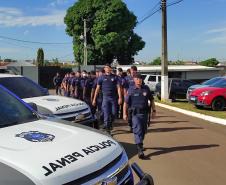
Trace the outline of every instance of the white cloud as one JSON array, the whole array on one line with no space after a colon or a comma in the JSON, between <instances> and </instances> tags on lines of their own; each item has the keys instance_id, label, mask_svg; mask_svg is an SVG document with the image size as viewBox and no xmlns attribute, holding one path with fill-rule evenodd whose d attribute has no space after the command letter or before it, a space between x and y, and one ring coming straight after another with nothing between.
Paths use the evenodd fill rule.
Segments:
<instances>
[{"instance_id":1,"label":"white cloud","mask_svg":"<svg viewBox=\"0 0 226 185\"><path fill-rule=\"evenodd\" d=\"M206 32L209 34L216 33L222 33L226 32L226 27L224 28L213 29Z\"/></svg>"},{"instance_id":2,"label":"white cloud","mask_svg":"<svg viewBox=\"0 0 226 185\"><path fill-rule=\"evenodd\" d=\"M223 36L216 37L206 40L207 43L221 44L226 44L226 35L221 35Z\"/></svg>"},{"instance_id":3,"label":"white cloud","mask_svg":"<svg viewBox=\"0 0 226 185\"><path fill-rule=\"evenodd\" d=\"M56 7L55 6L66 4L67 4L69 0L56 0L52 2L51 1L50 6Z\"/></svg>"},{"instance_id":4,"label":"white cloud","mask_svg":"<svg viewBox=\"0 0 226 185\"><path fill-rule=\"evenodd\" d=\"M226 27L220 27L222 28L217 28L211 29L206 32L208 35L208 39L204 42L208 43L217 44L226 44Z\"/></svg>"},{"instance_id":5,"label":"white cloud","mask_svg":"<svg viewBox=\"0 0 226 185\"><path fill-rule=\"evenodd\" d=\"M0 7L0 26L8 27L23 26L33 26L50 25L54 25L59 26L64 25L64 17L66 13L66 11L64 10L57 10L51 11L48 13L44 15L38 15L30 16L24 15L22 11L20 9L12 8L8 8Z\"/></svg>"}]
</instances>

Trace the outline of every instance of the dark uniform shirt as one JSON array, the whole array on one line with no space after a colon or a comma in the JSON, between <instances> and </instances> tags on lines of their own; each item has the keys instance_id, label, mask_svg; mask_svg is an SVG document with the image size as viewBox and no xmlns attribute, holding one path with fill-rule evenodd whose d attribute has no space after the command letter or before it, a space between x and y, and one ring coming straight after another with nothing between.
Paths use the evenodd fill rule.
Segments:
<instances>
[{"instance_id":1,"label":"dark uniform shirt","mask_svg":"<svg viewBox=\"0 0 226 185\"><path fill-rule=\"evenodd\" d=\"M125 88L127 90L135 85L134 81L132 76L126 76L123 81L123 88Z\"/></svg>"},{"instance_id":2,"label":"dark uniform shirt","mask_svg":"<svg viewBox=\"0 0 226 185\"><path fill-rule=\"evenodd\" d=\"M148 104L148 100L152 101L153 99L153 97L150 90L148 86L144 85L142 85L141 88L138 88L134 86L133 88L129 88L128 93L128 94L125 99L126 103L130 106L129 107L141 109L147 109L149 107Z\"/></svg>"},{"instance_id":3,"label":"dark uniform shirt","mask_svg":"<svg viewBox=\"0 0 226 185\"><path fill-rule=\"evenodd\" d=\"M94 79L90 78L87 78L84 82L84 88L86 89L85 92L84 96L87 98L91 98L91 93L94 82Z\"/></svg>"},{"instance_id":4,"label":"dark uniform shirt","mask_svg":"<svg viewBox=\"0 0 226 185\"><path fill-rule=\"evenodd\" d=\"M62 78L59 76L55 76L53 80L54 86L60 86L62 82Z\"/></svg>"},{"instance_id":5,"label":"dark uniform shirt","mask_svg":"<svg viewBox=\"0 0 226 185\"><path fill-rule=\"evenodd\" d=\"M104 98L105 96L112 97L116 97L117 95L117 85L120 85L120 83L117 76L113 74L109 74L111 75L102 75L102 76L98 78L97 84L101 86L102 91Z\"/></svg>"}]
</instances>

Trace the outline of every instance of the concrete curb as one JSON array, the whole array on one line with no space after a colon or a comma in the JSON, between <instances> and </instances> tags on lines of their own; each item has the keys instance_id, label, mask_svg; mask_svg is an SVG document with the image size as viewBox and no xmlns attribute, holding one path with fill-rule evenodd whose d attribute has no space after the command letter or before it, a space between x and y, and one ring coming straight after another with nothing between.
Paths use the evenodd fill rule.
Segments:
<instances>
[{"instance_id":1,"label":"concrete curb","mask_svg":"<svg viewBox=\"0 0 226 185\"><path fill-rule=\"evenodd\" d=\"M166 108L174 111L182 113L186 115L202 119L210 122L219 124L224 125L226 125L226 121L225 119L217 118L210 116L199 113L194 112L186 110L171 106L156 102L155 103L156 105L160 107Z\"/></svg>"}]
</instances>

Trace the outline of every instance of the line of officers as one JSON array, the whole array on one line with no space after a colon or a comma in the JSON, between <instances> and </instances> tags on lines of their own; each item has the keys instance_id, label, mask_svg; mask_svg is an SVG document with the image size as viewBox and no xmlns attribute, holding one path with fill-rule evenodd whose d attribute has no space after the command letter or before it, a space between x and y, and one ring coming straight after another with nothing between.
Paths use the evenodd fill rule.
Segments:
<instances>
[{"instance_id":1,"label":"line of officers","mask_svg":"<svg viewBox=\"0 0 226 185\"><path fill-rule=\"evenodd\" d=\"M56 87L60 85L61 87L56 88L57 95L60 88L63 90L64 96L76 98L86 102L90 107L92 114L97 116L98 119L103 121L103 129L110 134L113 126L112 124L115 118L122 118L128 122L130 129L130 131L134 133L134 139L137 146L138 156L141 159L145 159L143 143L151 118L155 117L156 112L154 100L153 96L148 86L144 85L141 75L137 71L137 66L131 66L126 75L121 68L117 68L117 72L113 71L111 65L106 64L102 71L92 71L88 73L85 71L78 71L75 73L66 74L63 80L56 86L58 77L54 77L54 83Z\"/></svg>"}]
</instances>

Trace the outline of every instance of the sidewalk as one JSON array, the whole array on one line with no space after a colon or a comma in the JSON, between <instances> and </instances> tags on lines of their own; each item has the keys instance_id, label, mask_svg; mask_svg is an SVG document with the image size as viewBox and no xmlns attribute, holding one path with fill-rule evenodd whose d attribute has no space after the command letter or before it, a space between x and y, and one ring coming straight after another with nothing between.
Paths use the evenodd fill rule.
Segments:
<instances>
[{"instance_id":1,"label":"sidewalk","mask_svg":"<svg viewBox=\"0 0 226 185\"><path fill-rule=\"evenodd\" d=\"M156 102L155 104L158 106L168 109L178 112L179 112L186 115L194 117L205 120L210 122L219 124L224 125L226 125L226 121L225 119L217 118L215 117L202 114L191 111L186 110L171 106Z\"/></svg>"}]
</instances>

